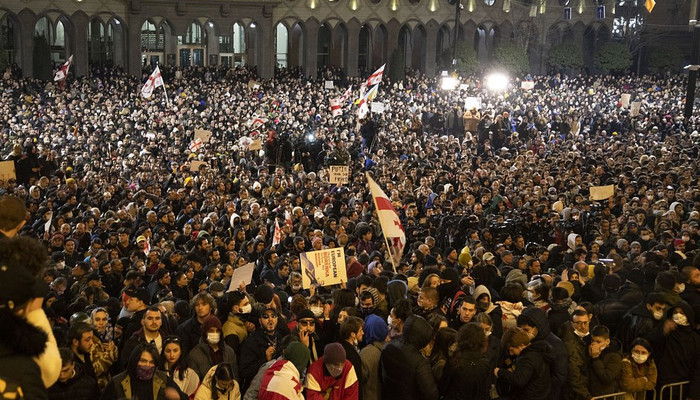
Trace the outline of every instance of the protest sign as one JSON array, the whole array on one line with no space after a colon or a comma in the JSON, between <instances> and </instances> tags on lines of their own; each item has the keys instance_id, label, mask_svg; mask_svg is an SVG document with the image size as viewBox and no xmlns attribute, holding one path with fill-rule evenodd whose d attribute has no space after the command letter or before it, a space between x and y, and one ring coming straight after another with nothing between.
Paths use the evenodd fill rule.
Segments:
<instances>
[{"instance_id":1,"label":"protest sign","mask_svg":"<svg viewBox=\"0 0 700 400\"><path fill-rule=\"evenodd\" d=\"M244 265L235 269L231 278L229 286L227 293L238 289L242 281L246 285L250 284L252 280L252 276L255 268L255 264L251 262Z\"/></svg>"},{"instance_id":2,"label":"protest sign","mask_svg":"<svg viewBox=\"0 0 700 400\"><path fill-rule=\"evenodd\" d=\"M199 171L202 166L208 166L208 163L204 161L194 160L190 162L190 171Z\"/></svg>"},{"instance_id":3,"label":"protest sign","mask_svg":"<svg viewBox=\"0 0 700 400\"><path fill-rule=\"evenodd\" d=\"M641 102L632 102L630 106L630 115L633 117L639 116L641 107Z\"/></svg>"},{"instance_id":4,"label":"protest sign","mask_svg":"<svg viewBox=\"0 0 700 400\"><path fill-rule=\"evenodd\" d=\"M249 152L250 151L261 150L262 148L262 143L260 139L254 139L250 144L248 147Z\"/></svg>"},{"instance_id":5,"label":"protest sign","mask_svg":"<svg viewBox=\"0 0 700 400\"><path fill-rule=\"evenodd\" d=\"M478 109L477 110L481 109L482 105L481 99L478 97L467 97L465 101L465 110L470 110L474 108Z\"/></svg>"},{"instance_id":6,"label":"protest sign","mask_svg":"<svg viewBox=\"0 0 700 400\"><path fill-rule=\"evenodd\" d=\"M534 82L532 81L525 81L521 82L521 89L524 90L533 90L534 88Z\"/></svg>"},{"instance_id":7,"label":"protest sign","mask_svg":"<svg viewBox=\"0 0 700 400\"><path fill-rule=\"evenodd\" d=\"M200 139L205 143L209 142L210 137L212 136L212 132L209 130L200 129L196 129L195 132L194 139Z\"/></svg>"},{"instance_id":8,"label":"protest sign","mask_svg":"<svg viewBox=\"0 0 700 400\"><path fill-rule=\"evenodd\" d=\"M15 170L14 161L2 161L0 164L0 181L6 182L10 179L16 179L16 175Z\"/></svg>"},{"instance_id":9,"label":"protest sign","mask_svg":"<svg viewBox=\"0 0 700 400\"><path fill-rule=\"evenodd\" d=\"M631 94L625 93L623 95L622 93L620 100L621 106L625 108L629 107L631 98Z\"/></svg>"},{"instance_id":10,"label":"protest sign","mask_svg":"<svg viewBox=\"0 0 700 400\"><path fill-rule=\"evenodd\" d=\"M605 186L590 186L590 200L606 200L614 195L615 185L609 185Z\"/></svg>"},{"instance_id":11,"label":"protest sign","mask_svg":"<svg viewBox=\"0 0 700 400\"><path fill-rule=\"evenodd\" d=\"M380 114L384 113L385 109L385 104L382 102L372 102L371 105L371 112L374 113Z\"/></svg>"},{"instance_id":12,"label":"protest sign","mask_svg":"<svg viewBox=\"0 0 700 400\"><path fill-rule=\"evenodd\" d=\"M329 286L342 283L347 281L347 274L343 247L328 249L317 251L302 253L300 255L300 260L302 272L302 285L304 289L309 289L312 285L325 286Z\"/></svg>"},{"instance_id":13,"label":"protest sign","mask_svg":"<svg viewBox=\"0 0 700 400\"><path fill-rule=\"evenodd\" d=\"M324 83L324 88L327 89L333 89L334 87L334 82L331 80L326 80Z\"/></svg>"},{"instance_id":14,"label":"protest sign","mask_svg":"<svg viewBox=\"0 0 700 400\"><path fill-rule=\"evenodd\" d=\"M333 165L329 167L329 182L332 184L345 184L349 183L349 166L341 166Z\"/></svg>"}]
</instances>

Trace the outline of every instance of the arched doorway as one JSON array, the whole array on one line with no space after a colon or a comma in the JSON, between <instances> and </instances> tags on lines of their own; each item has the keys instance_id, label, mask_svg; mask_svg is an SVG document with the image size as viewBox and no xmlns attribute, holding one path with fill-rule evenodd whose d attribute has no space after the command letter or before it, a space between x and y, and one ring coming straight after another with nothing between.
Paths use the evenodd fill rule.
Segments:
<instances>
[{"instance_id":1,"label":"arched doorway","mask_svg":"<svg viewBox=\"0 0 700 400\"><path fill-rule=\"evenodd\" d=\"M379 25L375 28L373 37L371 54L372 54L370 71L373 71L378 68L382 65L387 62L388 35L386 29L384 25Z\"/></svg>"},{"instance_id":2,"label":"arched doorway","mask_svg":"<svg viewBox=\"0 0 700 400\"><path fill-rule=\"evenodd\" d=\"M403 53L403 59L405 67L411 66L412 58L412 37L411 32L409 27L404 25L401 28L399 32L398 45L399 51Z\"/></svg>"},{"instance_id":3,"label":"arched doorway","mask_svg":"<svg viewBox=\"0 0 700 400\"><path fill-rule=\"evenodd\" d=\"M17 59L19 46L19 24L17 24L15 19L7 12L0 20L0 73L4 73L5 69L9 66L18 61Z\"/></svg>"},{"instance_id":4,"label":"arched doorway","mask_svg":"<svg viewBox=\"0 0 700 400\"><path fill-rule=\"evenodd\" d=\"M324 24L319 27L318 33L317 56L317 67L321 69L331 64L330 54L331 36L331 32L330 27L326 24Z\"/></svg>"},{"instance_id":5,"label":"arched doorway","mask_svg":"<svg viewBox=\"0 0 700 400\"><path fill-rule=\"evenodd\" d=\"M304 28L300 22L298 22L291 28L291 38L289 52L289 67L299 67L303 68L305 60L304 57L305 51Z\"/></svg>"},{"instance_id":6,"label":"arched doorway","mask_svg":"<svg viewBox=\"0 0 700 400\"><path fill-rule=\"evenodd\" d=\"M45 15L37 20L34 27L33 45L33 75L37 78L47 80L51 79L54 63L51 58L51 46L54 42L55 36L52 23Z\"/></svg>"},{"instance_id":7,"label":"arched doorway","mask_svg":"<svg viewBox=\"0 0 700 400\"><path fill-rule=\"evenodd\" d=\"M372 49L372 39L371 30L370 26L365 24L361 28L359 33L358 54L358 71L360 76L362 76L370 69L370 65Z\"/></svg>"},{"instance_id":8,"label":"arched doorway","mask_svg":"<svg viewBox=\"0 0 700 400\"><path fill-rule=\"evenodd\" d=\"M348 40L347 29L343 23L338 23L332 31L331 50L331 65L345 69L347 57L347 38Z\"/></svg>"},{"instance_id":9,"label":"arched doorway","mask_svg":"<svg viewBox=\"0 0 700 400\"><path fill-rule=\"evenodd\" d=\"M425 55L426 53L426 33L424 27L421 25L417 25L413 30L412 39L413 45L412 49L411 68L419 70L425 73L426 65Z\"/></svg>"}]
</instances>

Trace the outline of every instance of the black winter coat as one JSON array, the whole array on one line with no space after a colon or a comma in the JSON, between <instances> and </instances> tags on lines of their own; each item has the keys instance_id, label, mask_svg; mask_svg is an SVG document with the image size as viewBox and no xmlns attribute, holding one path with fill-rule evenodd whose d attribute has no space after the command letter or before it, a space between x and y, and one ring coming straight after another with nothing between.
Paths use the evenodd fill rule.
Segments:
<instances>
[{"instance_id":1,"label":"black winter coat","mask_svg":"<svg viewBox=\"0 0 700 400\"><path fill-rule=\"evenodd\" d=\"M645 303L641 303L629 310L623 317L619 324L616 337L619 339L622 344L622 350L625 352L629 352L633 340L638 337L647 338L650 334L655 326L658 326L657 322L654 320L653 315L647 308Z\"/></svg>"},{"instance_id":2,"label":"black winter coat","mask_svg":"<svg viewBox=\"0 0 700 400\"><path fill-rule=\"evenodd\" d=\"M622 355L619 342L615 339L611 339L610 345L601 352L600 356L590 361L589 366L589 388L592 396L598 396L611 394L618 391L618 381L621 375L622 367Z\"/></svg>"},{"instance_id":3,"label":"black winter coat","mask_svg":"<svg viewBox=\"0 0 700 400\"><path fill-rule=\"evenodd\" d=\"M458 352L455 356L451 358L446 365L439 385L441 394L444 400L459 400L463 399L480 400L489 400L489 394L491 378L493 376L492 369L484 355L479 352Z\"/></svg>"},{"instance_id":4,"label":"black winter coat","mask_svg":"<svg viewBox=\"0 0 700 400\"><path fill-rule=\"evenodd\" d=\"M545 312L538 308L534 307L523 309L522 315L530 319L534 323L538 333L532 342L541 341L545 341L553 350L550 361L551 387L549 399L556 400L560 400L562 388L566 381L568 374L568 354L567 349L562 340L551 332Z\"/></svg>"},{"instance_id":5,"label":"black winter coat","mask_svg":"<svg viewBox=\"0 0 700 400\"><path fill-rule=\"evenodd\" d=\"M266 351L270 345L275 345L279 352L281 350L280 339L280 335L277 334L273 337L268 336L263 329L257 329L242 342L240 348L239 369L241 384L241 393L248 389L250 382L257 373L260 367L267 361L265 355ZM273 357L277 357L276 353Z\"/></svg>"},{"instance_id":6,"label":"black winter coat","mask_svg":"<svg viewBox=\"0 0 700 400\"><path fill-rule=\"evenodd\" d=\"M99 398L100 394L100 390L98 385L94 378L87 376L76 364L75 375L65 382L58 381L48 389L49 400L93 400Z\"/></svg>"},{"instance_id":7,"label":"black winter coat","mask_svg":"<svg viewBox=\"0 0 700 400\"><path fill-rule=\"evenodd\" d=\"M421 317L412 316L406 319L402 333L402 337L387 344L381 354L379 369L382 386L382 400L437 400L439 396L438 388L433 376L429 361L419 351L428 344L433 335L433 330L429 323Z\"/></svg>"},{"instance_id":8,"label":"black winter coat","mask_svg":"<svg viewBox=\"0 0 700 400\"><path fill-rule=\"evenodd\" d=\"M515 369L512 371L504 369L499 370L498 375L498 381L502 380L508 384L513 389L509 397L519 400L544 400L548 398L551 383L550 368L550 364L553 358L552 349L545 340L535 340L520 353L515 362Z\"/></svg>"},{"instance_id":9,"label":"black winter coat","mask_svg":"<svg viewBox=\"0 0 700 400\"><path fill-rule=\"evenodd\" d=\"M49 399L43 382L39 367L32 358L41 354L46 347L47 335L38 328L31 325L25 320L16 316L5 310L0 310L0 351L0 378L9 386L19 385L26 399L38 400ZM0 398L4 393L12 391L7 389L0 389Z\"/></svg>"},{"instance_id":10,"label":"black winter coat","mask_svg":"<svg viewBox=\"0 0 700 400\"><path fill-rule=\"evenodd\" d=\"M617 332L618 326L623 317L626 313L633 305L627 303L621 299L615 294L608 294L608 296L604 299L595 304L595 313L598 317L600 324L607 326L613 335Z\"/></svg>"}]
</instances>

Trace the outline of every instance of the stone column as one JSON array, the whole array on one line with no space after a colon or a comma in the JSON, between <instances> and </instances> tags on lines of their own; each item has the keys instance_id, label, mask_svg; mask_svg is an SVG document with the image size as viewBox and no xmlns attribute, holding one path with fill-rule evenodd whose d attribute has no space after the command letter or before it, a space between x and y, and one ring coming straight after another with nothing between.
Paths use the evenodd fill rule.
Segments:
<instances>
[{"instance_id":1,"label":"stone column","mask_svg":"<svg viewBox=\"0 0 700 400\"><path fill-rule=\"evenodd\" d=\"M317 60L318 38L319 23L313 19L307 22L305 26L304 40L306 49L305 58L306 56L305 68L304 72L305 76L315 80L317 76Z\"/></svg>"},{"instance_id":2,"label":"stone column","mask_svg":"<svg viewBox=\"0 0 700 400\"><path fill-rule=\"evenodd\" d=\"M425 59L424 57L425 68L424 72L428 77L432 77L438 72L436 63L437 51L437 34L440 27L432 20L425 28L426 35L425 36Z\"/></svg>"},{"instance_id":3,"label":"stone column","mask_svg":"<svg viewBox=\"0 0 700 400\"><path fill-rule=\"evenodd\" d=\"M34 30L37 19L33 13L26 9L18 14L17 19L19 20L20 28L18 33L21 37L20 48L18 49L21 54L21 61L20 65L24 77L33 77L33 66Z\"/></svg>"},{"instance_id":4,"label":"stone column","mask_svg":"<svg viewBox=\"0 0 700 400\"><path fill-rule=\"evenodd\" d=\"M346 65L344 66L347 76L353 77L358 75L358 65L359 43L359 35L361 27L358 21L354 19L347 24L347 56ZM371 53L367 56L371 57Z\"/></svg>"}]
</instances>

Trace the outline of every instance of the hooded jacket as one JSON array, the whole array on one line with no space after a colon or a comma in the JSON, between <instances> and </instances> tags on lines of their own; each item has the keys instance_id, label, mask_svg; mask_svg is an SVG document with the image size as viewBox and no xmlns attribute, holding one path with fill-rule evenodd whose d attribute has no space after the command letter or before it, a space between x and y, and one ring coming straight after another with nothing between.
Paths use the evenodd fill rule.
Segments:
<instances>
[{"instance_id":1,"label":"hooded jacket","mask_svg":"<svg viewBox=\"0 0 700 400\"><path fill-rule=\"evenodd\" d=\"M93 378L86 375L76 363L74 376L64 382L58 381L48 389L49 397L50 400L91 400L99 398L100 390L96 382Z\"/></svg>"},{"instance_id":2,"label":"hooded jacket","mask_svg":"<svg viewBox=\"0 0 700 400\"><path fill-rule=\"evenodd\" d=\"M0 379L8 385L0 391L0 398L5 393L9 394L13 392L13 388L20 387L25 399L48 399L47 392L43 383L40 368L32 358L41 355L46 347L47 337L46 333L6 310L0 310L0 352Z\"/></svg>"},{"instance_id":3,"label":"hooded jacket","mask_svg":"<svg viewBox=\"0 0 700 400\"><path fill-rule=\"evenodd\" d=\"M661 325L654 318L652 313L647 307L645 301L630 309L622 318L619 324L616 337L621 341L623 351L629 351L633 340L638 337L648 338L654 328Z\"/></svg>"},{"instance_id":4,"label":"hooded jacket","mask_svg":"<svg viewBox=\"0 0 700 400\"><path fill-rule=\"evenodd\" d=\"M364 339L367 344L360 352L361 363L362 367L358 374L360 376L362 396L364 400L377 400L381 398L381 382L379 378L378 367L381 354L385 344L385 340L388 334L388 328L386 322L379 317L372 314L367 317L364 326Z\"/></svg>"},{"instance_id":5,"label":"hooded jacket","mask_svg":"<svg viewBox=\"0 0 700 400\"><path fill-rule=\"evenodd\" d=\"M459 400L463 399L480 400L489 400L489 391L493 375L493 369L489 362L481 352L457 352L454 356L449 359L446 365L441 378L439 387L444 400Z\"/></svg>"},{"instance_id":6,"label":"hooded jacket","mask_svg":"<svg viewBox=\"0 0 700 400\"><path fill-rule=\"evenodd\" d=\"M544 400L548 398L551 383L550 366L554 358L551 347L545 340L534 340L530 345L523 349L519 356L516 358L514 370L504 368L499 370L498 375L498 379L506 382L513 389L509 396L518 400Z\"/></svg>"},{"instance_id":7,"label":"hooded jacket","mask_svg":"<svg viewBox=\"0 0 700 400\"><path fill-rule=\"evenodd\" d=\"M489 306L484 312L489 315L492 321L492 333L497 337L501 338L503 331L503 314L502 310L500 306L493 303L493 299L491 295L490 291L487 287L483 285L478 285L474 290L473 294L473 298L477 300L477 307L479 297L485 294L489 297Z\"/></svg>"},{"instance_id":8,"label":"hooded jacket","mask_svg":"<svg viewBox=\"0 0 700 400\"><path fill-rule=\"evenodd\" d=\"M662 386L671 383L689 380L690 384L688 398L700 398L700 336L693 329L695 322L695 316L691 307L686 302L681 302L676 306L682 308L688 320L689 326L677 325L675 329L664 335L661 324L650 334L649 340L653 346L658 372L658 385ZM672 318L673 308L667 312L667 320Z\"/></svg>"},{"instance_id":9,"label":"hooded jacket","mask_svg":"<svg viewBox=\"0 0 700 400\"><path fill-rule=\"evenodd\" d=\"M524 309L522 315L526 317L533 322L538 332L532 342L543 341L547 343L553 349L550 361L551 382L550 399L557 400L561 399L561 390L567 378L568 372L568 356L567 349L562 340L551 332L548 319L544 311L538 308L532 307Z\"/></svg>"},{"instance_id":10,"label":"hooded jacket","mask_svg":"<svg viewBox=\"0 0 700 400\"><path fill-rule=\"evenodd\" d=\"M382 384L382 400L437 400L439 395L438 388L433 376L430 363L420 352L430 341L433 335L433 329L425 319L417 316L411 316L405 321L402 337L386 345L380 357L379 371Z\"/></svg>"},{"instance_id":11,"label":"hooded jacket","mask_svg":"<svg viewBox=\"0 0 700 400\"><path fill-rule=\"evenodd\" d=\"M610 343L601 353L598 358L592 358L589 364L589 388L592 396L599 396L611 394L618 391L618 381L621 375L622 365L622 355L620 349L620 344L618 340L611 338Z\"/></svg>"}]
</instances>

